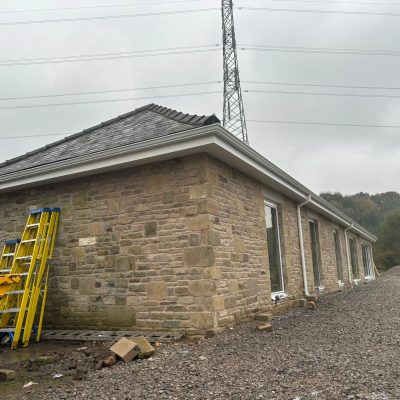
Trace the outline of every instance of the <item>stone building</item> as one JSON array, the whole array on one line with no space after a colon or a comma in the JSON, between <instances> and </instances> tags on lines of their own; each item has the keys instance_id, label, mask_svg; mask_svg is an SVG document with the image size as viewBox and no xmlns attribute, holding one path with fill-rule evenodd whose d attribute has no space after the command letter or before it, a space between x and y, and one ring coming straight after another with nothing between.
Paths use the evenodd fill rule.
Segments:
<instances>
[{"instance_id":1,"label":"stone building","mask_svg":"<svg viewBox=\"0 0 400 400\"><path fill-rule=\"evenodd\" d=\"M62 211L51 276L45 327L65 329L125 329L185 332L194 335L201 335L253 317L256 313L294 305L308 293L337 291L343 286L374 278L371 247L374 236L225 130L215 116L201 117L185 114L155 105L148 105L7 162L0 165L0 237L1 241L21 235L29 209L47 206L61 207Z\"/></svg>"}]
</instances>

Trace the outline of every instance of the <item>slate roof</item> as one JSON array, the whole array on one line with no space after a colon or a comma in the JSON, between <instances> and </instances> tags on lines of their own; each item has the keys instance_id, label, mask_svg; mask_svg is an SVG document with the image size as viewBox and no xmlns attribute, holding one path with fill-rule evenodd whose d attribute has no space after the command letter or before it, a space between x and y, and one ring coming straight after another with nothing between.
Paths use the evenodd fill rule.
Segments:
<instances>
[{"instance_id":1,"label":"slate roof","mask_svg":"<svg viewBox=\"0 0 400 400\"><path fill-rule=\"evenodd\" d=\"M201 116L186 114L154 104L149 104L85 130L33 151L0 164L0 176L4 176L10 173L29 169L34 167L46 165L56 162L107 150L156 138L220 122L216 116Z\"/></svg>"}]
</instances>

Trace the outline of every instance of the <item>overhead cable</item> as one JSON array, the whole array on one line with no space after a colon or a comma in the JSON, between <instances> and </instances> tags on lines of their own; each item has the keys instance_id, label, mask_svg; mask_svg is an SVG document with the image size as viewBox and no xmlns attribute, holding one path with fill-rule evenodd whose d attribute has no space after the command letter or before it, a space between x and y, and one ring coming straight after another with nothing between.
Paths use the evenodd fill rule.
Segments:
<instances>
[{"instance_id":1,"label":"overhead cable","mask_svg":"<svg viewBox=\"0 0 400 400\"><path fill-rule=\"evenodd\" d=\"M13 97L4 97L0 98L0 101L19 100L46 98L48 98L74 96L87 95L100 94L115 93L132 91L136 91L149 90L170 88L185 87L206 85L215 84L221 84L223 81L211 81L207 82L201 82L178 84L165 85L157 86L153 86L132 88L101 90L96 91L76 92L62 93L42 95L29 96Z\"/></svg>"},{"instance_id":2,"label":"overhead cable","mask_svg":"<svg viewBox=\"0 0 400 400\"><path fill-rule=\"evenodd\" d=\"M147 57L182 54L187 54L208 52L217 51L220 45L218 44L212 44L210 45L186 46L180 47L159 49L124 52L100 53L81 55L76 55L53 57L48 57L24 59L18 59L0 60L0 66L30 65L39 64L67 63L74 62L81 62L102 60L111 59L136 58Z\"/></svg>"},{"instance_id":3,"label":"overhead cable","mask_svg":"<svg viewBox=\"0 0 400 400\"><path fill-rule=\"evenodd\" d=\"M372 98L400 98L400 95L378 94L368 94L346 93L342 93L320 92L306 92L294 91L272 90L263 90L252 89L248 90L244 90L245 93L263 93L272 94L295 95L301 95L320 96L343 97L351 97Z\"/></svg>"},{"instance_id":4,"label":"overhead cable","mask_svg":"<svg viewBox=\"0 0 400 400\"><path fill-rule=\"evenodd\" d=\"M242 81L240 82L247 84L273 85L288 86L311 87L324 87L328 88L349 89L356 89L379 90L400 90L400 85L399 87L379 86L366 86L348 85L326 84L301 83L287 82L283 82L261 81Z\"/></svg>"},{"instance_id":5,"label":"overhead cable","mask_svg":"<svg viewBox=\"0 0 400 400\"><path fill-rule=\"evenodd\" d=\"M375 128L377 128L399 129L400 125L385 125L363 124L337 123L322 122L304 121L293 121L271 120L266 120L248 119L247 122L254 123L278 124L286 124L305 125L328 126L352 127Z\"/></svg>"},{"instance_id":6,"label":"overhead cable","mask_svg":"<svg viewBox=\"0 0 400 400\"><path fill-rule=\"evenodd\" d=\"M66 7L52 8L30 9L14 10L10 10L0 11L0 14L11 13L41 12L58 11L70 10L91 9L107 8L126 7L131 7L151 5L156 5L176 3L201 2L205 0L168 0L166 1L152 1L132 3L116 4L96 5L86 6Z\"/></svg>"},{"instance_id":7,"label":"overhead cable","mask_svg":"<svg viewBox=\"0 0 400 400\"><path fill-rule=\"evenodd\" d=\"M167 15L185 14L192 13L202 13L214 11L220 11L220 8L201 8L199 9L176 10L170 11L150 12L146 13L124 14L114 15L96 16L65 18L54 19L32 20L20 21L0 22L0 26L26 25L37 24L57 23L66 22L77 22L99 20L120 19L145 17Z\"/></svg>"},{"instance_id":8,"label":"overhead cable","mask_svg":"<svg viewBox=\"0 0 400 400\"><path fill-rule=\"evenodd\" d=\"M342 55L356 55L379 56L400 56L400 51L396 50L374 49L358 49L352 48L348 49L342 48L331 48L309 47L285 46L263 45L239 44L238 45L239 50L263 51L272 52L280 52L311 53L315 53L330 54L334 55L338 54Z\"/></svg>"},{"instance_id":9,"label":"overhead cable","mask_svg":"<svg viewBox=\"0 0 400 400\"><path fill-rule=\"evenodd\" d=\"M209 91L190 93L177 94L165 95L157 95L140 97L120 98L109 99L89 100L68 102L56 103L35 104L27 105L1 106L0 110L27 109L34 108L41 108L54 107L67 106L89 104L111 103L116 102L121 102L139 100L148 100L166 98L173 98L194 96L201 95L219 94L222 93L222 89L218 91Z\"/></svg>"},{"instance_id":10,"label":"overhead cable","mask_svg":"<svg viewBox=\"0 0 400 400\"><path fill-rule=\"evenodd\" d=\"M299 13L329 14L350 15L372 16L391 17L400 17L400 13L390 12L379 12L355 11L333 10L326 10L304 9L277 8L259 7L244 7L240 6L240 7L235 8L242 11L255 11L276 12Z\"/></svg>"}]
</instances>

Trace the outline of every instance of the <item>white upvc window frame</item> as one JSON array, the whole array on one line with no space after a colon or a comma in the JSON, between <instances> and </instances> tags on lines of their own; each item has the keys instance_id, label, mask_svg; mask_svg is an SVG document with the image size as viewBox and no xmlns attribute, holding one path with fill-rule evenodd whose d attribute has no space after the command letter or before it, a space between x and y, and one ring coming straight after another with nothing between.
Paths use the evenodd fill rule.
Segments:
<instances>
[{"instance_id":1,"label":"white upvc window frame","mask_svg":"<svg viewBox=\"0 0 400 400\"><path fill-rule=\"evenodd\" d=\"M361 241L361 248L363 259L363 264L364 264L364 257L363 250L364 252L364 247L366 248L369 256L370 268L371 275L365 275L365 266L363 265L364 273L364 279L367 281L374 280L375 278L373 262L373 257L372 248L371 244L362 240Z\"/></svg>"},{"instance_id":2,"label":"white upvc window frame","mask_svg":"<svg viewBox=\"0 0 400 400\"><path fill-rule=\"evenodd\" d=\"M319 281L320 285L319 286L315 286L316 291L319 292L323 292L325 289L325 285L324 287L322 283L323 277L322 272L322 268L321 251L319 239L319 222L317 218L308 218L309 226L312 222L317 229L318 236L317 238L318 244L317 242L318 250L318 262L319 272L320 278L319 276L320 283ZM312 247L312 243L310 243L311 245Z\"/></svg>"},{"instance_id":3,"label":"white upvc window frame","mask_svg":"<svg viewBox=\"0 0 400 400\"><path fill-rule=\"evenodd\" d=\"M276 223L278 239L278 245L279 259L281 275L281 284L282 290L277 292L271 292L271 300L280 300L284 299L288 297L285 286L284 274L281 243L281 239L279 223L279 213L278 204L270 200L265 198L264 201L264 208L267 206L273 209L275 209L276 213L276 219L277 219Z\"/></svg>"},{"instance_id":4,"label":"white upvc window frame","mask_svg":"<svg viewBox=\"0 0 400 400\"><path fill-rule=\"evenodd\" d=\"M342 278L344 277L343 270L343 264L341 254L340 234L340 232L339 228L334 228L332 232L333 233L334 241L334 247L336 263L339 263L341 271ZM345 284L343 280L339 279L338 280L338 285L340 288L344 286ZM339 249L338 248L339 254L337 253L336 244L335 235L337 235L337 237ZM337 258L338 256L339 255L340 259L338 260Z\"/></svg>"}]
</instances>

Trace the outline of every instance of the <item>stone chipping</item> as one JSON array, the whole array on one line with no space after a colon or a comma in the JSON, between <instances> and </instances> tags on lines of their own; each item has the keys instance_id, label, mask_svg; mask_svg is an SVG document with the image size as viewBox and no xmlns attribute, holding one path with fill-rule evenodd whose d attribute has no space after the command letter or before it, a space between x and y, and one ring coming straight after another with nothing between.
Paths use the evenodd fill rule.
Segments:
<instances>
[{"instance_id":1,"label":"stone chipping","mask_svg":"<svg viewBox=\"0 0 400 400\"><path fill-rule=\"evenodd\" d=\"M376 400L400 400L400 266L384 274L377 281L361 285L342 293L330 294L321 298L315 310L305 308L295 309L273 320L274 332L257 332L255 322L249 323L229 329L214 337L194 343L179 343L160 347L153 358L119 365L99 371L89 370L86 380L78 381L59 380L48 386L40 384L31 389L31 393L20 391L17 397L6 398L55 400L62 399L111 400L146 399L243 400L265 399L272 400L332 400L353 399Z\"/></svg>"}]
</instances>

